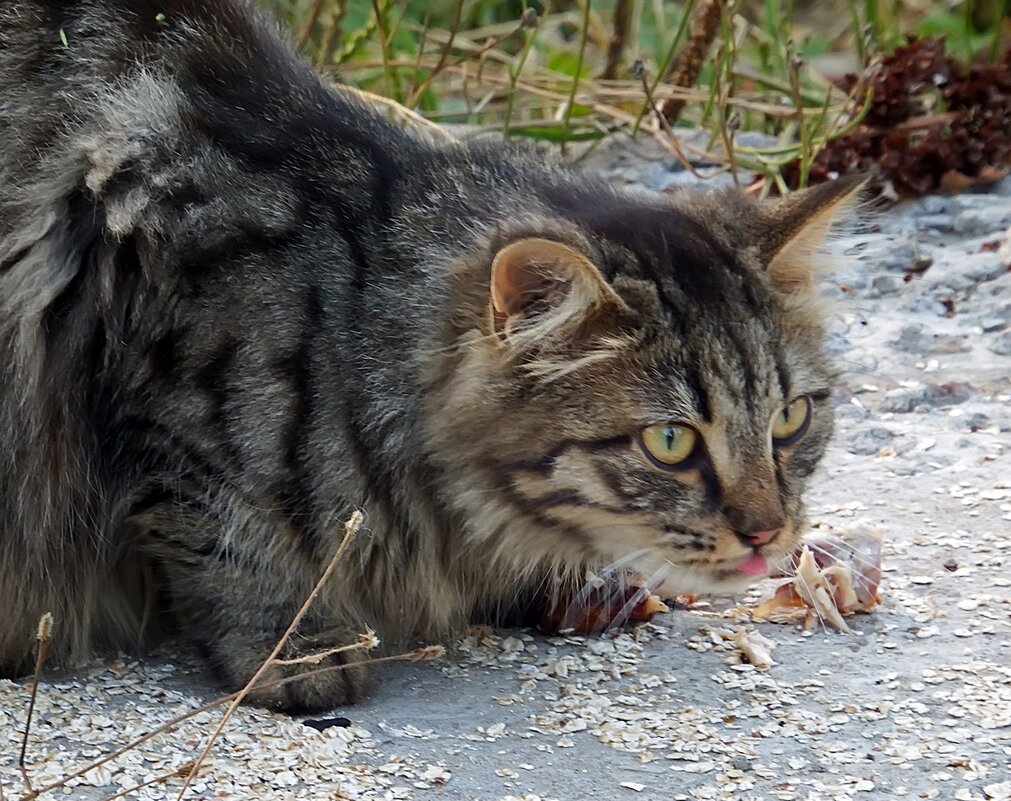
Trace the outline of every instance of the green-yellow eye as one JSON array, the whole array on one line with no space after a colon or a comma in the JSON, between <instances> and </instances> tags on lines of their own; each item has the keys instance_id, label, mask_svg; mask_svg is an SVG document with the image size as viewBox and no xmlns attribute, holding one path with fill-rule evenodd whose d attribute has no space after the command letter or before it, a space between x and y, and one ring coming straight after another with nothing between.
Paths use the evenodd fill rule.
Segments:
<instances>
[{"instance_id":1,"label":"green-yellow eye","mask_svg":"<svg viewBox=\"0 0 1011 801\"><path fill-rule=\"evenodd\" d=\"M811 403L808 396L800 396L779 411L773 420L772 429L772 437L776 445L788 445L799 439L806 432L811 416Z\"/></svg>"},{"instance_id":2,"label":"green-yellow eye","mask_svg":"<svg viewBox=\"0 0 1011 801\"><path fill-rule=\"evenodd\" d=\"M640 435L642 446L647 456L661 467L672 467L677 466L689 459L695 451L698 435L693 429L686 426L675 424L658 424L643 428Z\"/></svg>"}]
</instances>

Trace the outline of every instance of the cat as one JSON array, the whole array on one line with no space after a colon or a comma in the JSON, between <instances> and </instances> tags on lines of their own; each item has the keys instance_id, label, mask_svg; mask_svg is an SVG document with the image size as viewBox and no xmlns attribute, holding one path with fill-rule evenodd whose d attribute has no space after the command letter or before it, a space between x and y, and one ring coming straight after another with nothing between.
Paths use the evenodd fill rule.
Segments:
<instances>
[{"instance_id":1,"label":"cat","mask_svg":"<svg viewBox=\"0 0 1011 801\"><path fill-rule=\"evenodd\" d=\"M385 644L448 636L472 619L541 598L547 586L579 587L586 572L621 562L677 591L736 588L765 574L794 550L805 526L803 492L830 439L832 370L822 349L824 317L816 286L819 247L859 195L859 182L847 179L761 203L739 192L686 190L666 196L626 192L508 143L437 144L393 125L352 91L330 86L304 65L274 26L240 0L23 0L0 9L0 605L0 676L29 671L37 620L53 612L53 657L72 665L94 650L138 646L163 618L196 647L225 687L236 690L252 676L329 562L353 510L364 509L365 524L282 655L291 657L351 642L371 625ZM314 712L356 700L368 681L360 656L344 653L322 661L348 667L252 691L249 701L293 713ZM267 682L320 666L273 665Z\"/></svg>"}]
</instances>

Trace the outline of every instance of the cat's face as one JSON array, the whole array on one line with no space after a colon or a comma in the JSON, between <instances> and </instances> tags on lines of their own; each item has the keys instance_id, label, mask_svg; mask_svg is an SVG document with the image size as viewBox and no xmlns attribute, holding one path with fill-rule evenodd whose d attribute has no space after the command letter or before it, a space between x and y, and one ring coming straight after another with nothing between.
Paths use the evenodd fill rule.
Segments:
<instances>
[{"instance_id":1,"label":"cat's face","mask_svg":"<svg viewBox=\"0 0 1011 801\"><path fill-rule=\"evenodd\" d=\"M811 341L798 341L769 319L737 320L716 324L699 319L689 333L659 326L644 341L556 380L531 383L522 397L509 399L500 410L491 443L475 432L492 450L496 474L518 516L534 520L548 548L552 539L603 564L623 561L681 591L730 588L763 575L794 550L805 527L802 493L807 479L822 456L833 426L828 394L830 378Z\"/></svg>"},{"instance_id":2,"label":"cat's face","mask_svg":"<svg viewBox=\"0 0 1011 801\"><path fill-rule=\"evenodd\" d=\"M674 591L730 589L767 574L794 551L805 529L803 491L831 436L830 372L821 352L822 332L812 285L810 258L838 203L853 192L854 186L806 198L807 209L781 205L764 209L750 202L711 199L690 213L654 206L588 208L570 216L579 226L555 226L536 234L514 235L494 245L486 328L465 334L465 354L442 397L453 421L456 450L475 490L464 502L473 517L486 516L485 545L516 560L549 560L561 567L627 565Z\"/></svg>"}]
</instances>

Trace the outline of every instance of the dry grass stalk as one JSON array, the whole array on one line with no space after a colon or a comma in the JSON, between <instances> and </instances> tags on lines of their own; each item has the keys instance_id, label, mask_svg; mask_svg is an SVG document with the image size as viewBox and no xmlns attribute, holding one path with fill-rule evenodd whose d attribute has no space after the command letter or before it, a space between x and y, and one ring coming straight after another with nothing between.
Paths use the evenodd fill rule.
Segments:
<instances>
[{"instance_id":1,"label":"dry grass stalk","mask_svg":"<svg viewBox=\"0 0 1011 801\"><path fill-rule=\"evenodd\" d=\"M309 654L296 658L284 660L278 659L274 661L274 665L317 664L331 656L356 650L371 650L378 646L379 641L373 630L369 629L366 633L360 634L357 642L331 648L320 652Z\"/></svg>"},{"instance_id":2,"label":"dry grass stalk","mask_svg":"<svg viewBox=\"0 0 1011 801\"><path fill-rule=\"evenodd\" d=\"M427 9L425 14L420 32L418 35L418 50L415 58L410 80L410 87L406 94L407 98L413 97L417 87L423 64L431 28L431 9Z\"/></svg>"},{"instance_id":3,"label":"dry grass stalk","mask_svg":"<svg viewBox=\"0 0 1011 801\"><path fill-rule=\"evenodd\" d=\"M437 76L445 67L453 47L454 41L459 31L462 18L463 0L457 0L454 12L454 16L448 37L442 48L437 62L428 74L409 96L406 105L410 107L416 106L422 96Z\"/></svg>"},{"instance_id":4,"label":"dry grass stalk","mask_svg":"<svg viewBox=\"0 0 1011 801\"><path fill-rule=\"evenodd\" d=\"M669 78L674 85L689 88L693 87L697 81L703 64L720 28L724 4L723 0L703 0L696 11L692 30L689 39L673 63L665 80ZM671 95L664 101L661 111L664 118L670 125L675 124L684 108L684 101L678 96Z\"/></svg>"},{"instance_id":5,"label":"dry grass stalk","mask_svg":"<svg viewBox=\"0 0 1011 801\"><path fill-rule=\"evenodd\" d=\"M227 722L231 718L238 706L272 665L298 627L311 606L329 579L359 530L363 520L363 516L360 510L355 510L345 525L345 534L326 568L286 630L261 666L232 701L189 771L177 796L177 801L181 800Z\"/></svg>"},{"instance_id":6,"label":"dry grass stalk","mask_svg":"<svg viewBox=\"0 0 1011 801\"><path fill-rule=\"evenodd\" d=\"M325 0L313 0L313 4L307 12L295 37L296 44L299 49L303 48L316 24L325 4Z\"/></svg>"},{"instance_id":7,"label":"dry grass stalk","mask_svg":"<svg viewBox=\"0 0 1011 801\"><path fill-rule=\"evenodd\" d=\"M598 77L604 80L610 80L618 78L618 72L624 53L632 21L632 2L628 0L617 0L614 10L613 21L613 32L608 44L605 67Z\"/></svg>"},{"instance_id":8,"label":"dry grass stalk","mask_svg":"<svg viewBox=\"0 0 1011 801\"><path fill-rule=\"evenodd\" d=\"M214 700L180 715L115 750L48 784L20 797L19 801L32 801L42 795L65 786L71 781L83 776L92 770L114 760L160 735L172 730L184 722L232 701L240 695L239 691ZM394 655L363 660L357 664L364 666L398 661L419 662L439 658L446 652L442 645L433 645ZM347 665L335 665L257 685L262 690L310 677L321 673L344 669ZM182 766L145 782L145 786L188 774L194 763L188 762ZM139 785L126 790L132 792L139 789Z\"/></svg>"},{"instance_id":9,"label":"dry grass stalk","mask_svg":"<svg viewBox=\"0 0 1011 801\"><path fill-rule=\"evenodd\" d=\"M719 70L717 70L714 79L714 88L718 102L718 126L720 138L723 145L725 158L728 164L735 186L739 187L740 183L734 143L734 136L740 125L740 116L738 112L730 110L729 100L731 88L720 77Z\"/></svg>"},{"instance_id":10,"label":"dry grass stalk","mask_svg":"<svg viewBox=\"0 0 1011 801\"><path fill-rule=\"evenodd\" d=\"M665 134L664 138L657 137L661 142L669 147L678 159L683 168L691 172L694 176L701 177L684 153L676 136L666 118L658 107L649 84L645 67L641 61L637 61L633 66L633 72L641 81L642 90L646 97L649 106L654 112L658 126L658 132Z\"/></svg>"},{"instance_id":11,"label":"dry grass stalk","mask_svg":"<svg viewBox=\"0 0 1011 801\"><path fill-rule=\"evenodd\" d=\"M386 108L410 123L415 125L436 139L449 144L459 142L456 138L440 126L409 108L388 97L359 89L349 85L341 85L336 87L338 91L352 93L369 103Z\"/></svg>"},{"instance_id":12,"label":"dry grass stalk","mask_svg":"<svg viewBox=\"0 0 1011 801\"><path fill-rule=\"evenodd\" d=\"M338 46L341 42L343 30L343 22L347 6L346 0L338 0L336 9L331 15L326 25L321 44L317 52L316 64L320 66L331 63Z\"/></svg>"},{"instance_id":13,"label":"dry grass stalk","mask_svg":"<svg viewBox=\"0 0 1011 801\"><path fill-rule=\"evenodd\" d=\"M34 708L36 700L42 667L43 667L51 640L54 619L52 612L47 612L39 619L36 638L36 661L31 688L31 692L19 756L18 767L30 797L37 795L32 785L26 766L26 754Z\"/></svg>"}]
</instances>

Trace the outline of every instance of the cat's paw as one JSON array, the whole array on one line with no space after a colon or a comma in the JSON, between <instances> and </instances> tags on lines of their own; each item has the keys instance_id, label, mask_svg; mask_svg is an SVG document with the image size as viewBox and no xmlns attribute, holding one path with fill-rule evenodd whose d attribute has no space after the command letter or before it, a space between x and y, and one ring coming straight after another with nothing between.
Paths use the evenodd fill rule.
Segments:
<instances>
[{"instance_id":1,"label":"cat's paw","mask_svg":"<svg viewBox=\"0 0 1011 801\"><path fill-rule=\"evenodd\" d=\"M334 632L309 638L294 638L262 675L243 700L247 703L295 715L319 713L359 701L368 685L368 669L362 662L368 657L363 649L336 650L355 642L355 638L345 639L341 633ZM239 691L259 670L277 641L266 637L245 637L233 634L214 644L213 649L202 648L212 669L232 691Z\"/></svg>"},{"instance_id":2,"label":"cat's paw","mask_svg":"<svg viewBox=\"0 0 1011 801\"><path fill-rule=\"evenodd\" d=\"M246 702L256 705L279 710L291 715L312 714L327 711L339 706L356 703L362 696L367 685L368 671L362 663L360 652L344 652L325 657L318 663L274 664L265 673L246 697Z\"/></svg>"}]
</instances>

